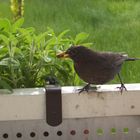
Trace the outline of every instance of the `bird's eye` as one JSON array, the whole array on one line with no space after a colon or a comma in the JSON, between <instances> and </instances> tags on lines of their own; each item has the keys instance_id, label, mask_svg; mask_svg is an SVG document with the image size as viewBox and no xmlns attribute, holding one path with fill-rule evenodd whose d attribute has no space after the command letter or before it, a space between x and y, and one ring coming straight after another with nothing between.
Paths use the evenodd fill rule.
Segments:
<instances>
[{"instance_id":1,"label":"bird's eye","mask_svg":"<svg viewBox=\"0 0 140 140\"><path fill-rule=\"evenodd\" d=\"M76 55L76 51L74 50L69 53L72 55Z\"/></svg>"}]
</instances>

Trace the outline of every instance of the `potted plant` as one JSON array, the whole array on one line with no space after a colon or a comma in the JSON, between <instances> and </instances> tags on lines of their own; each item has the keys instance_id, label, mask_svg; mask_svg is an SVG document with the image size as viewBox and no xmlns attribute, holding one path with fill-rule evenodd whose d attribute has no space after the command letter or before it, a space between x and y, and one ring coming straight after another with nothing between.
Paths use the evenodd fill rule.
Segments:
<instances>
[{"instance_id":1,"label":"potted plant","mask_svg":"<svg viewBox=\"0 0 140 140\"><path fill-rule=\"evenodd\" d=\"M61 61L56 58L56 54L61 50L62 51L66 49L73 44L78 44L89 45L92 43L82 43L88 38L88 34L82 32L77 35L74 39L68 36L67 34L69 30L66 30L61 33L56 35L52 28L48 28L46 32L38 34L36 33L35 28L31 27L27 28L22 27L25 18L21 18L12 24L8 19L0 19L0 76L0 88L7 88L11 90L14 88L27 88L40 87L44 86L44 82L47 77L55 77L60 85L75 85L80 83L80 80L76 77L72 66L72 62L70 61L67 62L62 60Z\"/></svg>"}]
</instances>

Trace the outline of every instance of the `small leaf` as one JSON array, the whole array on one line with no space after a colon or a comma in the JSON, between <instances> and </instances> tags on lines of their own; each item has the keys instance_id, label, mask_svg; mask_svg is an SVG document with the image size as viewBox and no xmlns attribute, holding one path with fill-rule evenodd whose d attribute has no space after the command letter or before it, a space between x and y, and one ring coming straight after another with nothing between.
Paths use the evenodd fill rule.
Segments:
<instances>
[{"instance_id":1,"label":"small leaf","mask_svg":"<svg viewBox=\"0 0 140 140\"><path fill-rule=\"evenodd\" d=\"M45 38L48 33L49 32L46 32L42 33L36 37L36 43L41 43L42 40L45 39Z\"/></svg>"},{"instance_id":2,"label":"small leaf","mask_svg":"<svg viewBox=\"0 0 140 140\"><path fill-rule=\"evenodd\" d=\"M7 19L0 19L0 29L2 29L6 31L10 31L11 27L11 24L9 20Z\"/></svg>"},{"instance_id":3,"label":"small leaf","mask_svg":"<svg viewBox=\"0 0 140 140\"><path fill-rule=\"evenodd\" d=\"M55 64L55 68L62 74L66 81L68 78L68 74L65 69L66 68L64 68L60 66Z\"/></svg>"},{"instance_id":4,"label":"small leaf","mask_svg":"<svg viewBox=\"0 0 140 140\"><path fill-rule=\"evenodd\" d=\"M59 34L58 39L60 40L64 35L70 31L71 30L67 30L63 31L63 32Z\"/></svg>"},{"instance_id":5,"label":"small leaf","mask_svg":"<svg viewBox=\"0 0 140 140\"><path fill-rule=\"evenodd\" d=\"M20 66L20 62L17 60L10 58L3 58L0 62L0 66L7 66L12 65L14 67L19 67Z\"/></svg>"},{"instance_id":6,"label":"small leaf","mask_svg":"<svg viewBox=\"0 0 140 140\"><path fill-rule=\"evenodd\" d=\"M0 35L0 39L4 41L3 42L7 45L9 44L9 40L5 35L1 34Z\"/></svg>"},{"instance_id":7,"label":"small leaf","mask_svg":"<svg viewBox=\"0 0 140 140\"><path fill-rule=\"evenodd\" d=\"M47 46L46 49L49 49L56 44L57 40L56 41L56 37L52 37L52 38L47 41L46 40L45 46Z\"/></svg>"},{"instance_id":8,"label":"small leaf","mask_svg":"<svg viewBox=\"0 0 140 140\"><path fill-rule=\"evenodd\" d=\"M18 29L16 28L20 28L23 24L24 22L24 18L21 18L17 20L12 26L13 32L14 32Z\"/></svg>"},{"instance_id":9,"label":"small leaf","mask_svg":"<svg viewBox=\"0 0 140 140\"><path fill-rule=\"evenodd\" d=\"M89 47L93 45L93 43L81 43L83 44L79 44L81 45Z\"/></svg>"},{"instance_id":10,"label":"small leaf","mask_svg":"<svg viewBox=\"0 0 140 140\"><path fill-rule=\"evenodd\" d=\"M47 28L48 32L47 30L49 36L55 36L54 30L52 28L48 27Z\"/></svg>"},{"instance_id":11,"label":"small leaf","mask_svg":"<svg viewBox=\"0 0 140 140\"><path fill-rule=\"evenodd\" d=\"M5 81L1 79L0 80L0 87L4 89L9 89L7 90L13 91L10 85Z\"/></svg>"},{"instance_id":12,"label":"small leaf","mask_svg":"<svg viewBox=\"0 0 140 140\"><path fill-rule=\"evenodd\" d=\"M82 32L82 33L77 34L75 40L75 44L78 44L84 41L88 38L89 35L86 33Z\"/></svg>"}]
</instances>

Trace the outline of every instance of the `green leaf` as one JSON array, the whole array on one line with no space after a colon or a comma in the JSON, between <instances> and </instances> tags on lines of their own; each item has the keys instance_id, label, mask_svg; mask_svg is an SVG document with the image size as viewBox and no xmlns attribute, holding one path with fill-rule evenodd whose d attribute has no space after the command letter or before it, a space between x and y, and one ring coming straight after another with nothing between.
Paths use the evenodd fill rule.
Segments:
<instances>
[{"instance_id":1,"label":"green leaf","mask_svg":"<svg viewBox=\"0 0 140 140\"><path fill-rule=\"evenodd\" d=\"M45 47L47 44L47 48L45 49L51 49L51 47L55 45L57 41L56 37L53 37L47 41L46 42Z\"/></svg>"},{"instance_id":2,"label":"green leaf","mask_svg":"<svg viewBox=\"0 0 140 140\"><path fill-rule=\"evenodd\" d=\"M18 28L19 28L23 25L24 21L24 18L22 18L18 19L12 26L12 29L14 33L17 29Z\"/></svg>"},{"instance_id":3,"label":"green leaf","mask_svg":"<svg viewBox=\"0 0 140 140\"><path fill-rule=\"evenodd\" d=\"M81 45L89 47L93 45L93 43L81 43Z\"/></svg>"},{"instance_id":4,"label":"green leaf","mask_svg":"<svg viewBox=\"0 0 140 140\"><path fill-rule=\"evenodd\" d=\"M20 66L20 62L17 60L10 58L3 58L0 62L0 66L7 66L12 65L14 67L19 67Z\"/></svg>"},{"instance_id":5,"label":"green leaf","mask_svg":"<svg viewBox=\"0 0 140 140\"><path fill-rule=\"evenodd\" d=\"M11 29L11 24L9 20L7 19L0 19L0 29L3 29L5 31L10 31Z\"/></svg>"},{"instance_id":6,"label":"green leaf","mask_svg":"<svg viewBox=\"0 0 140 140\"><path fill-rule=\"evenodd\" d=\"M88 38L89 34L83 32L78 34L77 34L74 42L76 45L83 42L84 41Z\"/></svg>"},{"instance_id":7,"label":"green leaf","mask_svg":"<svg viewBox=\"0 0 140 140\"><path fill-rule=\"evenodd\" d=\"M58 39L58 40L62 39L63 36L71 30L64 30L63 32L59 34Z\"/></svg>"},{"instance_id":8,"label":"green leaf","mask_svg":"<svg viewBox=\"0 0 140 140\"><path fill-rule=\"evenodd\" d=\"M9 89L7 90L13 91L10 85L5 81L1 79L0 80L0 87L4 89Z\"/></svg>"},{"instance_id":9,"label":"green leaf","mask_svg":"<svg viewBox=\"0 0 140 140\"><path fill-rule=\"evenodd\" d=\"M45 39L46 35L48 35L48 32L43 32L45 33L42 33L36 37L36 43L41 43L42 40Z\"/></svg>"},{"instance_id":10,"label":"green leaf","mask_svg":"<svg viewBox=\"0 0 140 140\"><path fill-rule=\"evenodd\" d=\"M50 36L55 36L54 30L52 28L48 27L47 28L49 37Z\"/></svg>"},{"instance_id":11,"label":"green leaf","mask_svg":"<svg viewBox=\"0 0 140 140\"><path fill-rule=\"evenodd\" d=\"M23 53L21 49L16 47L14 51L15 51L16 55L17 54L23 55Z\"/></svg>"},{"instance_id":12,"label":"green leaf","mask_svg":"<svg viewBox=\"0 0 140 140\"><path fill-rule=\"evenodd\" d=\"M15 46L18 42L18 41L16 37L12 34L10 34L9 37L10 42L12 42L12 46L14 44Z\"/></svg>"},{"instance_id":13,"label":"green leaf","mask_svg":"<svg viewBox=\"0 0 140 140\"><path fill-rule=\"evenodd\" d=\"M29 42L27 43L32 43L33 38L35 35L34 31L36 30L33 28L25 28L27 29L23 28L19 28L18 30L19 34L18 38L22 40L22 43Z\"/></svg>"},{"instance_id":14,"label":"green leaf","mask_svg":"<svg viewBox=\"0 0 140 140\"><path fill-rule=\"evenodd\" d=\"M7 60L3 59L0 61L0 66L8 66Z\"/></svg>"},{"instance_id":15,"label":"green leaf","mask_svg":"<svg viewBox=\"0 0 140 140\"><path fill-rule=\"evenodd\" d=\"M62 67L56 64L55 67L63 76L65 79L66 80L67 80L69 75L66 71L65 68Z\"/></svg>"},{"instance_id":16,"label":"green leaf","mask_svg":"<svg viewBox=\"0 0 140 140\"><path fill-rule=\"evenodd\" d=\"M4 46L0 46L0 60L6 56L7 54L8 56L9 51L8 53L8 48Z\"/></svg>"},{"instance_id":17,"label":"green leaf","mask_svg":"<svg viewBox=\"0 0 140 140\"><path fill-rule=\"evenodd\" d=\"M0 39L4 41L3 42L7 45L9 44L9 40L8 37L4 36L6 35L0 34Z\"/></svg>"}]
</instances>

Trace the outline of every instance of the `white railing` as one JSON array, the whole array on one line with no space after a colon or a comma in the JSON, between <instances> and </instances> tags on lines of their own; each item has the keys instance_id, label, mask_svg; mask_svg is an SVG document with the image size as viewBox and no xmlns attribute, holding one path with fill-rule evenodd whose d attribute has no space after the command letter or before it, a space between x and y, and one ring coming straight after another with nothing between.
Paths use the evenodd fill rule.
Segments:
<instances>
[{"instance_id":1,"label":"white railing","mask_svg":"<svg viewBox=\"0 0 140 140\"><path fill-rule=\"evenodd\" d=\"M89 117L110 116L117 116L136 115L140 115L140 84L126 84L127 90L129 91L124 91L122 95L121 94L116 87L120 86L115 84L116 85L103 85L97 92L81 93L79 96L76 89L79 87L62 87L62 102L63 118L85 118ZM18 120L39 119L45 119L46 114L45 111L45 89L43 88L31 88L27 89L15 89L13 94L0 94L0 120Z\"/></svg>"},{"instance_id":2,"label":"white railing","mask_svg":"<svg viewBox=\"0 0 140 140\"><path fill-rule=\"evenodd\" d=\"M52 140L59 139L65 140L67 139L74 140L80 140L84 139L89 140L95 139L96 140L140 140L140 84L127 84L125 85L128 91L124 91L122 95L121 94L116 87L121 86L116 84L112 85L102 85L98 92L81 93L80 96L77 92L77 87L62 87L62 107L63 123L56 127L49 126L46 122L46 107L45 88L19 89L14 89L14 94L1 94L5 92L5 91L0 90L0 139L9 139L13 140L20 139L26 140L34 138L35 140L46 139Z\"/></svg>"}]
</instances>

